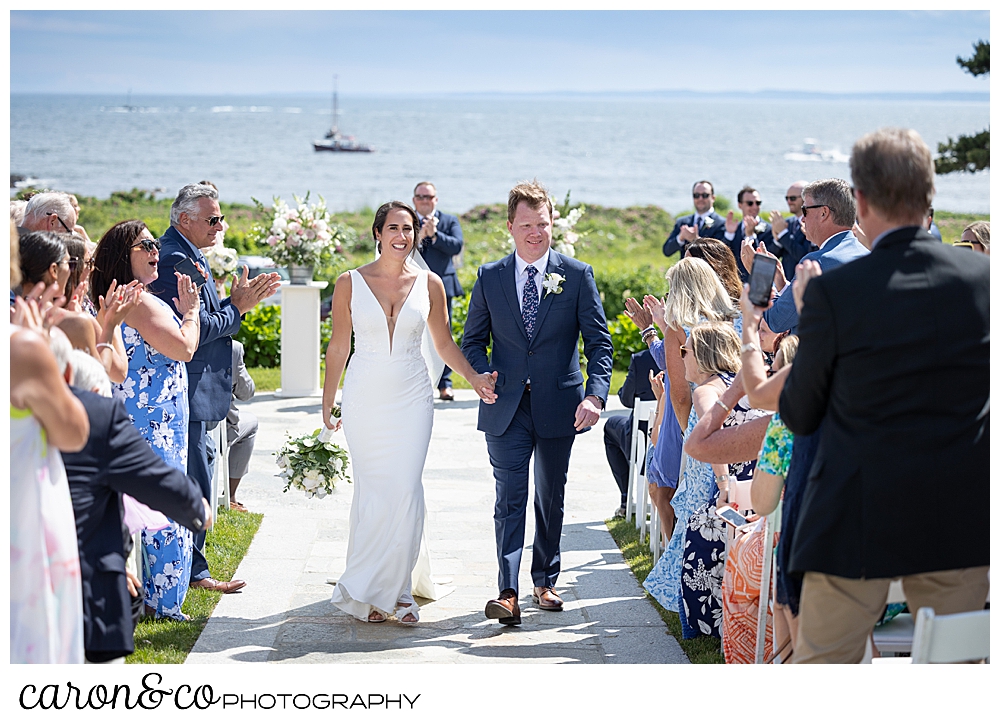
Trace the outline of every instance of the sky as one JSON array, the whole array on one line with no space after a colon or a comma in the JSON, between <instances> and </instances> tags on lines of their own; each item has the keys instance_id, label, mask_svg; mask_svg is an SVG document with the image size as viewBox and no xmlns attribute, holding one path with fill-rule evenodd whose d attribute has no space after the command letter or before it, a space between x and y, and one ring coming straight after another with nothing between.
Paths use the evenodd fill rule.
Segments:
<instances>
[{"instance_id":1,"label":"sky","mask_svg":"<svg viewBox=\"0 0 1000 724\"><path fill-rule=\"evenodd\" d=\"M921 92L988 92L988 80L970 76L956 65L955 57L971 55L973 41L990 38L988 11L582 11L192 11L55 11L10 11L11 93L210 94L329 93L336 72L341 93L375 95L483 92L579 92L680 90L729 92L770 90L848 93Z\"/></svg>"}]
</instances>

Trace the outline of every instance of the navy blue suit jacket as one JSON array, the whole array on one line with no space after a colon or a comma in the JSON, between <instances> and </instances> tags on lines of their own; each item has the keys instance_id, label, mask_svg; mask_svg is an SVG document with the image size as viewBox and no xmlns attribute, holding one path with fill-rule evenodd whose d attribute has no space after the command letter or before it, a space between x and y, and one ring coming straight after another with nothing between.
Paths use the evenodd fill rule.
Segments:
<instances>
[{"instance_id":1,"label":"navy blue suit jacket","mask_svg":"<svg viewBox=\"0 0 1000 724\"><path fill-rule=\"evenodd\" d=\"M663 252L665 256L669 256L681 250L682 246L679 242L678 238L682 225L691 226L696 215L693 213L688 215L678 218L672 231L663 246ZM713 210L709 216L713 221L712 225L706 226L703 221L699 226L699 237L722 239L725 229L725 219Z\"/></svg>"},{"instance_id":2,"label":"navy blue suit jacket","mask_svg":"<svg viewBox=\"0 0 1000 724\"><path fill-rule=\"evenodd\" d=\"M576 409L585 396L593 395L605 402L608 398L612 366L613 346L591 266L550 250L545 274L557 273L565 277L560 294L544 294L539 304L533 340L528 342L516 289L516 262L513 254L480 267L471 297L461 350L478 373L497 371L496 392L499 399L493 404L480 403L478 429L492 435L503 435L513 418L529 378L531 383L532 416L536 434L543 439L575 435L574 421ZM588 373L586 387L579 362L578 342L582 333ZM492 343L491 355L486 351Z\"/></svg>"},{"instance_id":3,"label":"navy blue suit jacket","mask_svg":"<svg viewBox=\"0 0 1000 724\"><path fill-rule=\"evenodd\" d=\"M646 349L632 355L626 377L620 389L617 394L623 405L633 409L636 399L647 401L651 401L655 399L649 379L650 370L655 375L660 371L650 351Z\"/></svg>"},{"instance_id":4,"label":"navy blue suit jacket","mask_svg":"<svg viewBox=\"0 0 1000 724\"><path fill-rule=\"evenodd\" d=\"M741 281L745 283L749 280L749 271L743 265L741 258L742 243L745 236L743 220L738 225L732 240L725 239L725 228L719 240L729 246L734 255ZM786 251L774 241L770 223L763 222L765 227L764 231L756 235L757 243L763 242L767 250L781 260Z\"/></svg>"},{"instance_id":5,"label":"navy blue suit jacket","mask_svg":"<svg viewBox=\"0 0 1000 724\"><path fill-rule=\"evenodd\" d=\"M791 552L790 570L819 572L847 578L886 578L990 564L990 430L990 258L938 242L921 227L896 228L880 240L870 254L813 279L806 288L799 332L800 347L779 399L780 418L797 437L821 429L818 449L804 490ZM926 519L929 508L940 521L961 521L961 536L914 534L913 521Z\"/></svg>"},{"instance_id":6,"label":"navy blue suit jacket","mask_svg":"<svg viewBox=\"0 0 1000 724\"><path fill-rule=\"evenodd\" d=\"M854 260L867 255L869 251L856 238L851 231L843 231L833 236L823 244L822 249L806 254L802 259L816 261L825 273ZM798 323L798 316L791 287L792 278L789 278L789 284L775 300L771 308L765 311L763 316L769 328L775 332L789 331L795 334Z\"/></svg>"},{"instance_id":7,"label":"navy blue suit jacket","mask_svg":"<svg viewBox=\"0 0 1000 724\"><path fill-rule=\"evenodd\" d=\"M204 527L204 510L200 488L181 471L168 465L156 454L134 426L121 402L73 388L73 392L85 407L90 423L90 433L86 446L77 453L61 453L70 488L76 522L82 578L85 650L123 656L134 651L130 598L126 585L122 493L126 493L191 530L198 531Z\"/></svg>"},{"instance_id":8,"label":"navy blue suit jacket","mask_svg":"<svg viewBox=\"0 0 1000 724\"><path fill-rule=\"evenodd\" d=\"M438 220L437 231L434 237L424 242L420 249L421 254L428 267L442 279L447 296L452 297L463 295L464 291L458 280L452 257L460 253L464 243L461 227L457 217L436 210L434 214Z\"/></svg>"},{"instance_id":9,"label":"navy blue suit jacket","mask_svg":"<svg viewBox=\"0 0 1000 724\"><path fill-rule=\"evenodd\" d=\"M815 245L808 241L802 228L801 219L795 215L787 220L787 232L780 237L775 239L775 243L783 249L784 253L781 258L785 278L789 280L794 276L796 266L805 255L817 249Z\"/></svg>"},{"instance_id":10,"label":"navy blue suit jacket","mask_svg":"<svg viewBox=\"0 0 1000 724\"><path fill-rule=\"evenodd\" d=\"M158 277L150 290L174 309L173 300L177 295L177 280L174 274L174 265L185 258L199 262L210 279L200 289L200 336L199 345L191 361L187 363L190 421L217 422L226 419L232 396L232 336L238 332L241 322L241 315L229 298L219 301L209 265L203 254L171 226L160 239L161 245L158 268Z\"/></svg>"}]
</instances>

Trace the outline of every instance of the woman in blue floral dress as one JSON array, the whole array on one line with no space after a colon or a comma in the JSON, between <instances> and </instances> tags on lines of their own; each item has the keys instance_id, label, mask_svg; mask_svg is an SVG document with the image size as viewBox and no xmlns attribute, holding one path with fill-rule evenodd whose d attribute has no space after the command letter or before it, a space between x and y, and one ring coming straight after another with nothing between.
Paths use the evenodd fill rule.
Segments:
<instances>
[{"instance_id":1,"label":"woman in blue floral dress","mask_svg":"<svg viewBox=\"0 0 1000 724\"><path fill-rule=\"evenodd\" d=\"M125 317L123 338L128 359L128 373L123 383L114 385L113 396L123 402L133 423L155 452L171 466L186 471L188 425L189 421L186 365L196 350L200 334L198 290L187 276L177 274L179 296L173 300L181 318L167 304L144 290L136 307ZM157 616L187 620L181 609L189 584L192 549L192 533L172 521L168 527L157 531L142 530L144 561L143 582L145 603ZM156 281L159 244L141 220L130 220L115 224L102 238L95 253L95 267L91 279L91 293L95 300L105 294L113 281L124 285L136 279L146 287Z\"/></svg>"}]
</instances>

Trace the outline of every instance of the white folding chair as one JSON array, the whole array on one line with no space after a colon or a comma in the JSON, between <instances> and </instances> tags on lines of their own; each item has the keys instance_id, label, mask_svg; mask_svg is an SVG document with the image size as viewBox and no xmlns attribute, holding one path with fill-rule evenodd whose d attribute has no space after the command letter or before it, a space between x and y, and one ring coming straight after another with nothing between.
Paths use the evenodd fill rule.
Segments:
<instances>
[{"instance_id":1,"label":"white folding chair","mask_svg":"<svg viewBox=\"0 0 1000 724\"><path fill-rule=\"evenodd\" d=\"M960 613L950 615L936 616L932 608L924 607L917 612L914 630L912 653L912 664L931 663L952 663L985 660L989 663L989 610Z\"/></svg>"},{"instance_id":2,"label":"white folding chair","mask_svg":"<svg viewBox=\"0 0 1000 724\"><path fill-rule=\"evenodd\" d=\"M640 432L639 421L648 419L650 410L655 410L656 401L636 400L634 404L632 429L631 448L629 459L629 480L626 507L626 520L635 514L636 529L640 528L639 502L641 498L640 486L638 480L646 453L647 437ZM643 484L642 491L646 490Z\"/></svg>"},{"instance_id":3,"label":"white folding chair","mask_svg":"<svg viewBox=\"0 0 1000 724\"><path fill-rule=\"evenodd\" d=\"M659 557L661 549L661 533L660 528L659 511L650 499L650 550L654 566ZM650 432L649 438L651 438L656 416L656 412L655 407L649 411L647 428Z\"/></svg>"},{"instance_id":4,"label":"white folding chair","mask_svg":"<svg viewBox=\"0 0 1000 724\"><path fill-rule=\"evenodd\" d=\"M216 509L213 513L213 528L214 521L217 516L217 508L221 506L228 511L230 502L229 487L229 467L227 433L226 421L222 420L210 433L213 437L216 446L215 467L215 473L212 479L211 499Z\"/></svg>"},{"instance_id":5,"label":"white folding chair","mask_svg":"<svg viewBox=\"0 0 1000 724\"><path fill-rule=\"evenodd\" d=\"M774 551L773 544L775 521L780 519L780 502L779 507L764 519L764 536L762 574L760 588L760 601L758 613L756 642L755 647L755 664L763 664L766 644L766 620L769 607L769 601L772 584L772 578ZM772 631L774 630L772 621Z\"/></svg>"}]
</instances>

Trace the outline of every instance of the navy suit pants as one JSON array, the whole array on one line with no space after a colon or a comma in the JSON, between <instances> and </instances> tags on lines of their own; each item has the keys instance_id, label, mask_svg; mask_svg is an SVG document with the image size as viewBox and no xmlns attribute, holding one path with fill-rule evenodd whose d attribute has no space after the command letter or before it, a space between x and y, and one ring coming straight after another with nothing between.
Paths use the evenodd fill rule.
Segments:
<instances>
[{"instance_id":1,"label":"navy suit pants","mask_svg":"<svg viewBox=\"0 0 1000 724\"><path fill-rule=\"evenodd\" d=\"M621 506L626 507L628 488L629 458L631 450L633 415L622 415L610 416L606 419L604 427L604 441L608 463L621 494Z\"/></svg>"},{"instance_id":2,"label":"navy suit pants","mask_svg":"<svg viewBox=\"0 0 1000 724\"><path fill-rule=\"evenodd\" d=\"M496 483L495 527L499 569L499 590L513 589L518 592L518 576L525 534L526 511L528 496L528 465L534 454L534 496L535 534L533 544L531 574L534 586L554 587L560 570L560 542L564 510L564 492L571 450L575 437L541 438L537 436L532 422L530 392L526 391L522 396L518 409L506 431L500 436L486 434L486 441Z\"/></svg>"},{"instance_id":3,"label":"navy suit pants","mask_svg":"<svg viewBox=\"0 0 1000 724\"><path fill-rule=\"evenodd\" d=\"M214 509L214 503L211 499L211 474L207 455L206 442L207 437L206 422L202 421L189 421L187 473L200 488L205 499L210 501ZM193 552L191 571L191 581L197 581L210 577L208 564L204 554L206 537L206 532L202 531L193 534Z\"/></svg>"}]
</instances>

